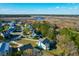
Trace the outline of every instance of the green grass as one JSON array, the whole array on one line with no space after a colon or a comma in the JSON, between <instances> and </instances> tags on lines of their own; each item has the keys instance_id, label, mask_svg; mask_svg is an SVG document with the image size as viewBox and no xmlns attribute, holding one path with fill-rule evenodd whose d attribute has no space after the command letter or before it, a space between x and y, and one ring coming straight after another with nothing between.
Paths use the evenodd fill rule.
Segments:
<instances>
[{"instance_id":1,"label":"green grass","mask_svg":"<svg viewBox=\"0 0 79 59\"><path fill-rule=\"evenodd\" d=\"M26 44L30 44L28 43L32 44L32 45L34 48L37 44L36 45L37 41L30 41L34 39L22 38L22 39L17 41L17 43L24 44L25 45Z\"/></svg>"}]
</instances>

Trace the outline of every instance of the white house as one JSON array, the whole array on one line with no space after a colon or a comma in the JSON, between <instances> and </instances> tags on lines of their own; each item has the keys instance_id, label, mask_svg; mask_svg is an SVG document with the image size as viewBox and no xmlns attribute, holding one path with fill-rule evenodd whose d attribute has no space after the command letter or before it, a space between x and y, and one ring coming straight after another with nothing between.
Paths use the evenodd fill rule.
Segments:
<instances>
[{"instance_id":1,"label":"white house","mask_svg":"<svg viewBox=\"0 0 79 59\"><path fill-rule=\"evenodd\" d=\"M44 49L45 50L49 50L50 48L50 41L47 39L43 40L41 37L38 42L38 47Z\"/></svg>"}]
</instances>

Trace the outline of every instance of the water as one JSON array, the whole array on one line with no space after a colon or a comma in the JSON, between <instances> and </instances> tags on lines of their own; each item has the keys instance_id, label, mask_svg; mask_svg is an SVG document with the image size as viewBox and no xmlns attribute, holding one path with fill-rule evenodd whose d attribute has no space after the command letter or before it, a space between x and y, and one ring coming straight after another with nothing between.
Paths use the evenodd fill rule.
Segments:
<instances>
[{"instance_id":1,"label":"water","mask_svg":"<svg viewBox=\"0 0 79 59\"><path fill-rule=\"evenodd\" d=\"M37 20L45 20L45 17L37 16L39 17L35 17L32 19Z\"/></svg>"}]
</instances>

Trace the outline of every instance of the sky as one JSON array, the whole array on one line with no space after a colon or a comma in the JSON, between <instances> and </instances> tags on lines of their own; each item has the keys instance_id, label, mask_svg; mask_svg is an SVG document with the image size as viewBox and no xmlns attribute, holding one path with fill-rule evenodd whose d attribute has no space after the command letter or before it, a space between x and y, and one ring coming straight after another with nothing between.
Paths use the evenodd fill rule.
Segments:
<instances>
[{"instance_id":1,"label":"sky","mask_svg":"<svg viewBox=\"0 0 79 59\"><path fill-rule=\"evenodd\" d=\"M79 15L79 3L0 3L0 14L64 14L67 15L65 14L72 15Z\"/></svg>"}]
</instances>

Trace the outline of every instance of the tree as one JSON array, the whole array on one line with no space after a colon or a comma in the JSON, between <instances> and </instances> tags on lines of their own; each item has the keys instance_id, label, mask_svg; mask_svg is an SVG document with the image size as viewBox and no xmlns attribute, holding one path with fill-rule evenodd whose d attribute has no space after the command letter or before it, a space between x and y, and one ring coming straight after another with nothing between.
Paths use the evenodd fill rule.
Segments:
<instances>
[{"instance_id":1,"label":"tree","mask_svg":"<svg viewBox=\"0 0 79 59\"><path fill-rule=\"evenodd\" d=\"M55 39L56 38L56 34L54 33L54 29L53 31L51 27L48 31L47 36L49 39Z\"/></svg>"},{"instance_id":2,"label":"tree","mask_svg":"<svg viewBox=\"0 0 79 59\"><path fill-rule=\"evenodd\" d=\"M45 22L41 23L40 22L33 24L33 27L37 29L42 33L43 37L46 37L49 29L50 28L50 24Z\"/></svg>"},{"instance_id":3,"label":"tree","mask_svg":"<svg viewBox=\"0 0 79 59\"><path fill-rule=\"evenodd\" d=\"M57 50L62 51L63 55L73 55L71 56L75 55L78 55L78 49L74 42L75 41L70 40L70 38L65 36L66 35L61 35L59 38L58 42L57 43Z\"/></svg>"},{"instance_id":4,"label":"tree","mask_svg":"<svg viewBox=\"0 0 79 59\"><path fill-rule=\"evenodd\" d=\"M78 50L77 46L76 46L74 41L72 40L73 36L75 41L75 36L77 35L73 35L75 34L71 32L70 29L65 28L60 31L60 35L58 39L57 48L57 50L62 50L64 56L65 55L78 55Z\"/></svg>"}]
</instances>

